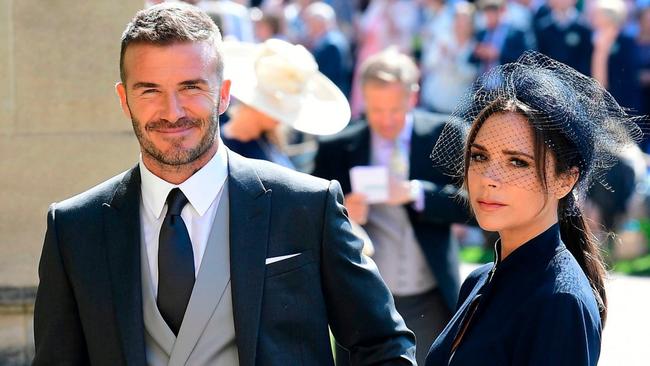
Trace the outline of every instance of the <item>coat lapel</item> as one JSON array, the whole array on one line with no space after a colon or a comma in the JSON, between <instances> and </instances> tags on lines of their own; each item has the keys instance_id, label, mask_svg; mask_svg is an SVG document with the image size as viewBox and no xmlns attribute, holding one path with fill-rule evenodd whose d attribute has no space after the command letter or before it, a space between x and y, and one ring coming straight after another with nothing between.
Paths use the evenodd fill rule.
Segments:
<instances>
[{"instance_id":1,"label":"coat lapel","mask_svg":"<svg viewBox=\"0 0 650 366\"><path fill-rule=\"evenodd\" d=\"M421 176L420 171L423 169L433 169L433 164L430 156L432 152L433 145L436 141L431 141L432 139L430 132L431 128L430 124L434 123L418 117L418 113L413 113L413 129L411 137L409 160L409 179L415 179Z\"/></svg>"},{"instance_id":2,"label":"coat lapel","mask_svg":"<svg viewBox=\"0 0 650 366\"><path fill-rule=\"evenodd\" d=\"M258 331L259 327L265 270L265 261L268 243L271 201L271 190L266 190L254 169L240 156L229 151L228 156L229 171L230 223L230 257L233 305L233 311L240 366L251 366L255 365Z\"/></svg>"},{"instance_id":3,"label":"coat lapel","mask_svg":"<svg viewBox=\"0 0 650 366\"><path fill-rule=\"evenodd\" d=\"M117 322L127 365L143 365L146 361L145 355L144 328L142 309L142 293L140 269L140 219L139 215L140 181L139 167L135 167L126 173L117 188L110 202L103 204L106 247L110 273L112 294L115 308Z\"/></svg>"}]
</instances>

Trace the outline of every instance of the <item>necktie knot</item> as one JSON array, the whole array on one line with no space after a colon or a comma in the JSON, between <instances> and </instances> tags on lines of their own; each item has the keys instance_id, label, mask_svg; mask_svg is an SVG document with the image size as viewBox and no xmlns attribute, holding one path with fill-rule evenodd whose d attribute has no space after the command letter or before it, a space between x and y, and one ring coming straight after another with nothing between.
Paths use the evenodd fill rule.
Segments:
<instances>
[{"instance_id":1,"label":"necktie knot","mask_svg":"<svg viewBox=\"0 0 650 366\"><path fill-rule=\"evenodd\" d=\"M184 207L188 202L188 200L181 190L178 188L173 188L169 193L166 201L168 205L168 215L179 216Z\"/></svg>"}]
</instances>

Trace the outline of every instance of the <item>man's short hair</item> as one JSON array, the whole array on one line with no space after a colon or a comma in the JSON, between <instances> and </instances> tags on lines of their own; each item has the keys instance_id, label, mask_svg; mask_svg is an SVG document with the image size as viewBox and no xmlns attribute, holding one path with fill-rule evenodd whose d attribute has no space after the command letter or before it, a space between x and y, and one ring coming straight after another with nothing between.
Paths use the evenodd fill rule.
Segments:
<instances>
[{"instance_id":1,"label":"man's short hair","mask_svg":"<svg viewBox=\"0 0 650 366\"><path fill-rule=\"evenodd\" d=\"M362 87L366 86L368 83L389 84L396 82L401 83L407 90L414 91L419 91L418 83L420 75L419 70L412 58L405 54L399 52L396 48L391 47L381 52L369 57L361 66L360 79Z\"/></svg>"},{"instance_id":2,"label":"man's short hair","mask_svg":"<svg viewBox=\"0 0 650 366\"><path fill-rule=\"evenodd\" d=\"M223 80L223 58L220 51L221 35L218 27L205 12L194 6L182 3L163 3L138 11L126 28L122 35L121 41L120 64L120 77L123 84L126 79L126 72L124 68L124 56L129 44L150 44L160 46L165 46L177 43L183 43L206 42L212 44L215 55L216 72L219 80Z\"/></svg>"},{"instance_id":3,"label":"man's short hair","mask_svg":"<svg viewBox=\"0 0 650 366\"><path fill-rule=\"evenodd\" d=\"M305 10L305 16L313 18L318 20L324 23L328 28L332 28L336 27L337 23L336 14L333 8L328 4L320 1L310 4Z\"/></svg>"}]
</instances>

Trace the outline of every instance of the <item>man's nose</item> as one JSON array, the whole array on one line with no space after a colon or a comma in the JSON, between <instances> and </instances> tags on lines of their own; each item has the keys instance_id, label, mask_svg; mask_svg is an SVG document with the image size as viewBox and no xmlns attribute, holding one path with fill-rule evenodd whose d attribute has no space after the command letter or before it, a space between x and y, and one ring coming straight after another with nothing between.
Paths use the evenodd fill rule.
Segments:
<instances>
[{"instance_id":1,"label":"man's nose","mask_svg":"<svg viewBox=\"0 0 650 366\"><path fill-rule=\"evenodd\" d=\"M175 122L186 115L183 105L176 93L173 93L166 96L161 117L162 118L170 122Z\"/></svg>"}]
</instances>

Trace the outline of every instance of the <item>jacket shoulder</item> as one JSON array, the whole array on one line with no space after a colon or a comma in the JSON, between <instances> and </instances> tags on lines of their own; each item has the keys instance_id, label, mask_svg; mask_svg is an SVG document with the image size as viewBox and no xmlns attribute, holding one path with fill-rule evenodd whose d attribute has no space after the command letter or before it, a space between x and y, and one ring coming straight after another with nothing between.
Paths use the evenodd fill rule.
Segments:
<instances>
[{"instance_id":1,"label":"jacket shoulder","mask_svg":"<svg viewBox=\"0 0 650 366\"><path fill-rule=\"evenodd\" d=\"M345 129L338 133L330 136L324 136L319 138L319 146L328 145L337 145L344 144L358 140L362 135L369 132L369 127L367 121L363 120L359 120L352 123L348 125Z\"/></svg>"},{"instance_id":2,"label":"jacket shoulder","mask_svg":"<svg viewBox=\"0 0 650 366\"><path fill-rule=\"evenodd\" d=\"M54 204L58 212L77 212L95 208L100 208L103 203L110 202L117 187L124 178L130 171L125 171L85 191L74 196Z\"/></svg>"},{"instance_id":3,"label":"jacket shoulder","mask_svg":"<svg viewBox=\"0 0 650 366\"><path fill-rule=\"evenodd\" d=\"M241 157L250 167L254 169L265 188L273 190L274 193L283 192L304 192L302 193L327 191L330 184L330 181L292 170L264 160L252 159Z\"/></svg>"}]
</instances>

